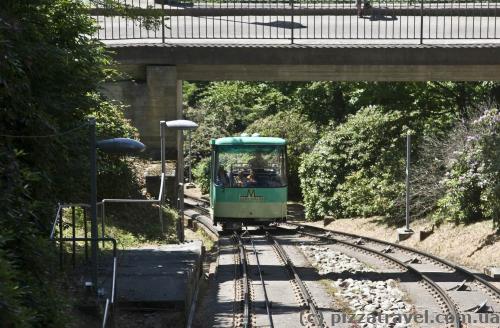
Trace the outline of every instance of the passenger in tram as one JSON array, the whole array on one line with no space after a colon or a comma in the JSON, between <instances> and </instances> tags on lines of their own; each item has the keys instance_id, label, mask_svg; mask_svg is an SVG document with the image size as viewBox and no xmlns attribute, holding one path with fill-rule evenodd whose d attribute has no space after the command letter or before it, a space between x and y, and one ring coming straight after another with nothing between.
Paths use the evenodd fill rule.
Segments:
<instances>
[{"instance_id":1,"label":"passenger in tram","mask_svg":"<svg viewBox=\"0 0 500 328\"><path fill-rule=\"evenodd\" d=\"M246 187L257 187L258 185L258 181L256 180L256 176L254 170L252 169L251 168L250 173L247 177L246 182Z\"/></svg>"},{"instance_id":2,"label":"passenger in tram","mask_svg":"<svg viewBox=\"0 0 500 328\"><path fill-rule=\"evenodd\" d=\"M240 170L238 174L234 179L234 183L236 187L246 187L247 185L247 177L245 177L243 169L241 172Z\"/></svg>"},{"instance_id":3,"label":"passenger in tram","mask_svg":"<svg viewBox=\"0 0 500 328\"><path fill-rule=\"evenodd\" d=\"M223 166L219 166L216 182L216 184L226 187L229 185L229 178L227 172L224 168Z\"/></svg>"}]
</instances>

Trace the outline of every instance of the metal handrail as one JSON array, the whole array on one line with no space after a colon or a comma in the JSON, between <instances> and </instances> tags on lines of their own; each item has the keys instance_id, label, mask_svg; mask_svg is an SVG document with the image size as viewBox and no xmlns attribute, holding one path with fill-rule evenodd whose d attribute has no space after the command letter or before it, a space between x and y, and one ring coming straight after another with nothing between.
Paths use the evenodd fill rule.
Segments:
<instances>
[{"instance_id":1,"label":"metal handrail","mask_svg":"<svg viewBox=\"0 0 500 328\"><path fill-rule=\"evenodd\" d=\"M116 294L117 257L117 244L116 239L109 237L105 237L105 203L148 203L152 204L157 203L159 204L159 214L162 230L163 233L163 223L162 210L164 202L164 194L165 174L161 172L161 181L159 194L157 199L146 200L144 199L104 199L96 204L102 207L101 217L102 231L102 237L99 237L95 240L103 242L112 242L113 246L113 267L112 276L111 297L106 299L102 322L102 328L106 328L110 318L113 325L114 325L114 310ZM62 242L72 242L74 243L78 241L91 242L94 240L88 237L85 232L85 237L76 237L74 226L73 229L73 236L69 238L62 237L63 209L66 208L76 208L74 207L90 208L91 204L79 203L74 203L64 204L58 203L56 214L51 226L49 240L52 241L58 241L61 243L60 250L60 264L62 267ZM59 237L56 237L56 231L58 224L61 231ZM75 248L73 246L73 252L75 252ZM74 218L74 210L73 212L73 220Z\"/></svg>"},{"instance_id":2,"label":"metal handrail","mask_svg":"<svg viewBox=\"0 0 500 328\"><path fill-rule=\"evenodd\" d=\"M60 264L62 267L62 242L70 242L74 243L79 241L87 243L94 240L90 237L75 237L75 230L73 229L73 237L62 237L62 231L61 229L59 237L56 237L56 230L57 224L62 230L63 216L62 210L65 208L84 207L90 207L90 204L58 204L58 206L55 217L53 222L49 239L51 241L58 241L60 244ZM110 237L106 237L103 235L102 237L98 237L96 241L111 242L113 246L113 271L112 275L111 298L107 298L104 311L102 323L103 328L107 326L109 316L113 319L116 290L117 255L117 243L115 239ZM75 252L74 246L72 251ZM73 252L73 259L75 255Z\"/></svg>"},{"instance_id":3,"label":"metal handrail","mask_svg":"<svg viewBox=\"0 0 500 328\"><path fill-rule=\"evenodd\" d=\"M163 226L163 214L162 210L164 202L164 186L165 174L161 172L161 177L160 190L157 199L102 199L102 201L97 203L97 205L102 206L101 219L101 225L102 235L105 236L105 218L106 214L105 209L105 204L108 203L147 203L154 204L158 203L160 208L159 209L159 218L161 226L162 232L164 231Z\"/></svg>"},{"instance_id":4,"label":"metal handrail","mask_svg":"<svg viewBox=\"0 0 500 328\"><path fill-rule=\"evenodd\" d=\"M109 313L111 312L111 315L112 325L114 325L114 318L113 316L115 311L114 310L115 297L116 279L117 258L114 255L113 262L112 287L111 294L111 298L107 298L106 301L103 317L102 324L102 328L106 328L107 326L109 316L110 317Z\"/></svg>"}]
</instances>

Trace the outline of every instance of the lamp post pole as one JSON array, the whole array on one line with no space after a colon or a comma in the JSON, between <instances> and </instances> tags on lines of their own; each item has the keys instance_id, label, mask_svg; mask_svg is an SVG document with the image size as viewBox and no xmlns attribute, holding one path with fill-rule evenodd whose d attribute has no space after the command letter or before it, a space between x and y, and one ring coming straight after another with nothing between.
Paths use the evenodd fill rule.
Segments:
<instances>
[{"instance_id":1,"label":"lamp post pole","mask_svg":"<svg viewBox=\"0 0 500 328\"><path fill-rule=\"evenodd\" d=\"M123 154L131 154L141 152L145 149L145 145L133 139L125 138L118 138L96 141L96 122L95 118L89 118L89 141L90 151L89 155L90 161L90 193L91 239L91 262L92 267L91 272L91 280L92 286L97 294L98 290L97 286L98 282L98 253L99 249L98 242L99 238L98 234L97 213L97 148L106 153ZM104 226L103 228L103 238L104 236Z\"/></svg>"},{"instance_id":2,"label":"lamp post pole","mask_svg":"<svg viewBox=\"0 0 500 328\"><path fill-rule=\"evenodd\" d=\"M188 156L189 160L188 165L188 174L189 184L193 183L192 182L192 169L191 165L192 161L191 148L191 131L188 131Z\"/></svg>"},{"instance_id":3,"label":"lamp post pole","mask_svg":"<svg viewBox=\"0 0 500 328\"><path fill-rule=\"evenodd\" d=\"M192 130L197 128L198 126L195 122L179 119L180 120L166 121L160 121L161 150L162 172L164 172L165 160L165 140L165 129L169 128L177 131L177 145L178 149L177 156L177 189L178 193L177 200L177 206L179 214L179 220L177 224L177 234L180 242L184 241L183 221L184 209L184 168L183 139L183 130Z\"/></svg>"},{"instance_id":4,"label":"lamp post pole","mask_svg":"<svg viewBox=\"0 0 500 328\"><path fill-rule=\"evenodd\" d=\"M178 194L178 201L179 217L180 215L179 222L179 241L182 242L184 241L184 154L183 150L184 144L184 132L181 128L178 132L178 143L179 141L178 148L178 185L179 189Z\"/></svg>"},{"instance_id":5,"label":"lamp post pole","mask_svg":"<svg viewBox=\"0 0 500 328\"><path fill-rule=\"evenodd\" d=\"M97 212L97 170L96 129L96 122L94 118L91 118L89 123L90 129L89 139L90 143L90 151L91 191L90 195L91 213L91 247L92 273L92 284L93 288L97 291L97 287L98 265L97 261L98 253L98 239Z\"/></svg>"},{"instance_id":6,"label":"lamp post pole","mask_svg":"<svg viewBox=\"0 0 500 328\"><path fill-rule=\"evenodd\" d=\"M405 228L407 232L411 232L410 225L410 163L411 141L411 136L410 132L407 133L406 144L406 150L407 154L406 163L406 179L405 183L406 187L406 200L405 204L406 210L406 226Z\"/></svg>"},{"instance_id":7,"label":"lamp post pole","mask_svg":"<svg viewBox=\"0 0 500 328\"><path fill-rule=\"evenodd\" d=\"M160 153L161 159L161 173L164 173L165 175L165 121L160 121L160 145L161 149Z\"/></svg>"},{"instance_id":8,"label":"lamp post pole","mask_svg":"<svg viewBox=\"0 0 500 328\"><path fill-rule=\"evenodd\" d=\"M160 200L159 209L159 214L162 234L164 233L163 212L163 204L165 189L165 178L166 174L165 161L165 121L160 121L160 143L161 151L160 149L161 163L161 172L160 179L162 179L162 181L160 181L160 185L163 184L163 188L159 191L163 194L159 195Z\"/></svg>"}]
</instances>

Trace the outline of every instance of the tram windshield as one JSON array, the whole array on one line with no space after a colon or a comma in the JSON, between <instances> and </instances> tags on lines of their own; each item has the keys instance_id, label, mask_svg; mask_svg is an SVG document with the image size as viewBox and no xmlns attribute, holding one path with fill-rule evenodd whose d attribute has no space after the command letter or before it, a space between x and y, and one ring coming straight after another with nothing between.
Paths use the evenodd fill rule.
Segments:
<instances>
[{"instance_id":1,"label":"tram windshield","mask_svg":"<svg viewBox=\"0 0 500 328\"><path fill-rule=\"evenodd\" d=\"M249 188L253 187L260 188L271 188L284 187L287 185L285 160L285 146L255 145L224 145L218 147L215 156L215 164L214 181L216 185L235 188Z\"/></svg>"}]
</instances>

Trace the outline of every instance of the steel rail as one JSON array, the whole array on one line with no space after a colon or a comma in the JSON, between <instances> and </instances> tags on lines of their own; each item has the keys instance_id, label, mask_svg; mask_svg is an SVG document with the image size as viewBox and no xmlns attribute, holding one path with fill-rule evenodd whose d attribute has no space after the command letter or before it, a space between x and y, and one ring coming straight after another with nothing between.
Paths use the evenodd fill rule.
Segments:
<instances>
[{"instance_id":1,"label":"steel rail","mask_svg":"<svg viewBox=\"0 0 500 328\"><path fill-rule=\"evenodd\" d=\"M304 235L316 238L343 244L348 246L357 248L377 255L385 258L407 269L407 271L416 275L429 284L440 296L444 301L453 320L453 324L455 328L461 328L461 319L453 301L446 292L429 277L412 266L401 261L383 252L361 245L342 240L336 239L330 236L322 235L318 235L299 230L297 232ZM289 224L306 228L306 226L298 224ZM330 231L325 229L317 228L318 230L325 231Z\"/></svg>"},{"instance_id":2,"label":"steel rail","mask_svg":"<svg viewBox=\"0 0 500 328\"><path fill-rule=\"evenodd\" d=\"M250 241L253 249L254 255L256 259L257 266L262 287L264 296L266 309L270 328L274 328L274 324L273 322L272 315L270 307L270 303L268 297L264 279L263 280L262 271L258 255L253 239L250 236Z\"/></svg>"},{"instance_id":3,"label":"steel rail","mask_svg":"<svg viewBox=\"0 0 500 328\"><path fill-rule=\"evenodd\" d=\"M494 293L500 297L500 289L490 283L475 273L470 271L463 267L450 262L444 259L438 257L432 254L421 251L410 247L389 242L370 237L367 237L345 232L339 232L341 231L323 229L318 227L309 226L295 223L287 223L286 224L294 226L307 228L313 230L319 230L324 232L336 234L353 238L357 239L361 238L367 241L380 244L413 253L433 260L437 262L445 265L461 273L470 278L477 280Z\"/></svg>"},{"instance_id":4,"label":"steel rail","mask_svg":"<svg viewBox=\"0 0 500 328\"><path fill-rule=\"evenodd\" d=\"M240 255L240 261L241 273L243 285L243 328L247 328L250 327L250 301L249 286L249 282L247 268L248 263L247 261L245 248L242 241L241 236L236 233L234 235L237 243Z\"/></svg>"},{"instance_id":5,"label":"steel rail","mask_svg":"<svg viewBox=\"0 0 500 328\"><path fill-rule=\"evenodd\" d=\"M272 243L278 255L285 264L288 269L290 273L293 277L299 288L303 298L304 298L313 316L314 324L318 327L323 327L323 319L320 313L317 309L314 303L310 294L295 269L295 267L283 248L276 239L266 232L266 236L268 240Z\"/></svg>"},{"instance_id":6,"label":"steel rail","mask_svg":"<svg viewBox=\"0 0 500 328\"><path fill-rule=\"evenodd\" d=\"M185 203L186 207L192 208L200 214L200 216L205 215L210 215L210 211L204 207L199 204L198 201L204 202L207 203L207 202L203 200L190 197L185 197L185 200L188 199L195 201L195 204ZM202 219L198 216L191 216L192 219L199 223L209 231L215 235L217 237L219 237L219 231L209 222L205 222L207 221Z\"/></svg>"}]
</instances>

